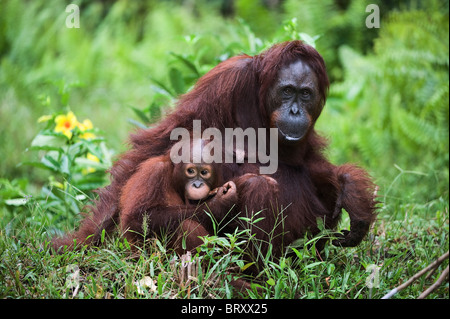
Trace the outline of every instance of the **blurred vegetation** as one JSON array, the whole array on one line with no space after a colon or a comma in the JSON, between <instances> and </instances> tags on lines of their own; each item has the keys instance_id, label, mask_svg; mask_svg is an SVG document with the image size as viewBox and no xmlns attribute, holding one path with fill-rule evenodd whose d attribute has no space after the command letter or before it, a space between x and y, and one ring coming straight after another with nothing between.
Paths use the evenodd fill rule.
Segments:
<instances>
[{"instance_id":1,"label":"blurred vegetation","mask_svg":"<svg viewBox=\"0 0 450 319\"><path fill-rule=\"evenodd\" d=\"M448 155L449 89L448 15L414 10L414 11L392 13L384 23L379 35L374 42L373 52L364 55L347 45L341 46L338 51L344 72L344 80L334 84L331 89L329 104L330 108L321 123L333 121L333 128L323 127L335 144L329 149L338 162L354 159L368 167L381 182L391 182L394 174L402 174L403 184L385 184L383 193L390 191L388 195L411 201L427 201L448 193Z\"/></svg>"},{"instance_id":2,"label":"blurred vegetation","mask_svg":"<svg viewBox=\"0 0 450 319\"><path fill-rule=\"evenodd\" d=\"M65 2L56 0L17 1L3 0L0 4L0 225L10 232L13 217L16 225L22 219L63 230L62 221L73 223L76 215L92 195L91 189L107 182L105 176L97 172L90 187L83 187L88 180L80 173L87 150L96 152L103 167L109 166L110 158L127 149L127 135L138 127L153 125L171 108L177 96L190 88L198 78L222 60L239 53L256 54L276 42L299 38L314 44L326 61L332 85L327 103L316 128L330 140L328 154L333 163L355 162L368 169L380 187L381 219L405 219L410 209L425 219L444 214L444 241L448 247L449 112L449 1L434 1L290 0L200 0L130 1L122 0L72 1L80 6L81 29L65 28ZM46 138L63 138L37 120L43 115L64 115L71 110L80 118L91 120L102 139L86 142L72 153L68 149L78 142L69 141L66 146L52 149L43 144ZM381 17L381 28L368 29L365 25L367 3L379 4ZM31 196L37 199L34 205L46 205L43 209L28 209ZM44 211L47 220L32 219L35 210ZM74 166L68 166L62 161L70 152ZM56 168L44 160L49 156L59 163ZM64 184L59 193L52 186Z\"/></svg>"}]
</instances>

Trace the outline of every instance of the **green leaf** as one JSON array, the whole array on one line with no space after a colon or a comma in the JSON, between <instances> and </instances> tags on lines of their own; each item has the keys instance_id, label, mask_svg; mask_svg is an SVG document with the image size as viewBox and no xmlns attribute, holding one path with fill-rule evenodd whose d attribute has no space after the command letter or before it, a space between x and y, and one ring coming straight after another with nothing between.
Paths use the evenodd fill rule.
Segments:
<instances>
[{"instance_id":1,"label":"green leaf","mask_svg":"<svg viewBox=\"0 0 450 319\"><path fill-rule=\"evenodd\" d=\"M53 168L49 168L48 166L43 164L44 163L38 162L29 162L28 161L20 163L20 165L26 165L35 167L43 169L49 169L53 171Z\"/></svg>"},{"instance_id":2,"label":"green leaf","mask_svg":"<svg viewBox=\"0 0 450 319\"><path fill-rule=\"evenodd\" d=\"M150 121L148 122L154 122L160 119L161 117L161 106L154 102L150 105L149 109L150 117Z\"/></svg>"},{"instance_id":3,"label":"green leaf","mask_svg":"<svg viewBox=\"0 0 450 319\"><path fill-rule=\"evenodd\" d=\"M250 262L252 263L248 263L241 268L242 271L244 271L248 268L254 264L256 263L254 262Z\"/></svg>"},{"instance_id":4,"label":"green leaf","mask_svg":"<svg viewBox=\"0 0 450 319\"><path fill-rule=\"evenodd\" d=\"M313 268L319 265L325 263L321 261L319 262L315 262L307 265L303 268L306 269Z\"/></svg>"},{"instance_id":5,"label":"green leaf","mask_svg":"<svg viewBox=\"0 0 450 319\"><path fill-rule=\"evenodd\" d=\"M104 186L105 182L104 178L102 177L98 177L93 173L86 175L86 177L80 178L73 182L74 184L79 190L84 191L89 191ZM94 175L94 177L91 176Z\"/></svg>"},{"instance_id":6,"label":"green leaf","mask_svg":"<svg viewBox=\"0 0 450 319\"><path fill-rule=\"evenodd\" d=\"M334 264L333 265L332 263L328 265L327 270L328 275L330 275L334 272L335 268L336 268Z\"/></svg>"},{"instance_id":7,"label":"green leaf","mask_svg":"<svg viewBox=\"0 0 450 319\"><path fill-rule=\"evenodd\" d=\"M47 154L41 159L41 163L48 169L52 170L56 172L60 172L60 163Z\"/></svg>"},{"instance_id":8,"label":"green leaf","mask_svg":"<svg viewBox=\"0 0 450 319\"><path fill-rule=\"evenodd\" d=\"M67 139L65 137L58 135L48 135L38 134L33 140L31 143L31 149L46 150L54 150L62 152L62 148L66 143Z\"/></svg>"},{"instance_id":9,"label":"green leaf","mask_svg":"<svg viewBox=\"0 0 450 319\"><path fill-rule=\"evenodd\" d=\"M131 108L134 112L139 118L139 119L145 123L149 123L150 122L150 118L141 110L134 107L131 107Z\"/></svg>"},{"instance_id":10,"label":"green leaf","mask_svg":"<svg viewBox=\"0 0 450 319\"><path fill-rule=\"evenodd\" d=\"M227 282L225 280L225 290L227 299L231 299L232 298L232 294Z\"/></svg>"},{"instance_id":11,"label":"green leaf","mask_svg":"<svg viewBox=\"0 0 450 319\"><path fill-rule=\"evenodd\" d=\"M28 201L24 198L17 198L13 199L9 199L4 201L7 205L14 206L22 206L26 204L27 202Z\"/></svg>"},{"instance_id":12,"label":"green leaf","mask_svg":"<svg viewBox=\"0 0 450 319\"><path fill-rule=\"evenodd\" d=\"M123 241L125 248L130 251L131 249L131 247L129 243L125 237L123 240Z\"/></svg>"},{"instance_id":13,"label":"green leaf","mask_svg":"<svg viewBox=\"0 0 450 319\"><path fill-rule=\"evenodd\" d=\"M172 87L174 90L178 95L184 93L185 91L185 85L184 80L182 74L179 70L175 68L171 68L169 71L169 76Z\"/></svg>"},{"instance_id":14,"label":"green leaf","mask_svg":"<svg viewBox=\"0 0 450 319\"><path fill-rule=\"evenodd\" d=\"M299 33L299 36L301 40L305 42L311 46L315 48L316 46L315 41L321 36L315 36L313 37L305 33Z\"/></svg>"},{"instance_id":15,"label":"green leaf","mask_svg":"<svg viewBox=\"0 0 450 319\"><path fill-rule=\"evenodd\" d=\"M148 126L136 120L132 119L127 119L128 122L142 129L148 129Z\"/></svg>"},{"instance_id":16,"label":"green leaf","mask_svg":"<svg viewBox=\"0 0 450 319\"><path fill-rule=\"evenodd\" d=\"M294 281L296 285L298 282L298 277L294 271L292 269L288 268L288 271L290 276Z\"/></svg>"},{"instance_id":17,"label":"green leaf","mask_svg":"<svg viewBox=\"0 0 450 319\"><path fill-rule=\"evenodd\" d=\"M159 272L157 281L158 293L160 296L161 294L162 296L164 283L162 279L162 274L160 273Z\"/></svg>"},{"instance_id":18,"label":"green leaf","mask_svg":"<svg viewBox=\"0 0 450 319\"><path fill-rule=\"evenodd\" d=\"M200 77L200 74L193 62L190 61L186 58L173 52L170 52L170 54L177 58L180 61L184 64L195 73L197 77Z\"/></svg>"},{"instance_id":19,"label":"green leaf","mask_svg":"<svg viewBox=\"0 0 450 319\"><path fill-rule=\"evenodd\" d=\"M253 224L255 224L259 222L260 221L265 219L265 217L260 217L262 218L259 218L253 221Z\"/></svg>"},{"instance_id":20,"label":"green leaf","mask_svg":"<svg viewBox=\"0 0 450 319\"><path fill-rule=\"evenodd\" d=\"M163 253L167 252L166 251L166 250L162 244L159 240L156 240L156 245L157 245L159 250Z\"/></svg>"},{"instance_id":21,"label":"green leaf","mask_svg":"<svg viewBox=\"0 0 450 319\"><path fill-rule=\"evenodd\" d=\"M302 259L303 258L303 254L296 249L297 248L291 247L290 247L294 252L299 259Z\"/></svg>"},{"instance_id":22,"label":"green leaf","mask_svg":"<svg viewBox=\"0 0 450 319\"><path fill-rule=\"evenodd\" d=\"M156 85L157 86L152 86L152 89L157 92L165 96L174 97L175 97L175 94L165 85L160 81L159 81L152 77L150 77L151 81L155 83Z\"/></svg>"},{"instance_id":23,"label":"green leaf","mask_svg":"<svg viewBox=\"0 0 450 319\"><path fill-rule=\"evenodd\" d=\"M267 283L268 284L272 286L274 286L276 284L274 279L272 278L268 278L270 279L266 281Z\"/></svg>"},{"instance_id":24,"label":"green leaf","mask_svg":"<svg viewBox=\"0 0 450 319\"><path fill-rule=\"evenodd\" d=\"M93 161L87 158L81 157L77 158L75 160L76 165L84 168L91 167L97 170L105 170L109 167L107 167L102 163Z\"/></svg>"},{"instance_id":25,"label":"green leaf","mask_svg":"<svg viewBox=\"0 0 450 319\"><path fill-rule=\"evenodd\" d=\"M69 159L67 155L63 155L61 159L60 166L60 171L64 174L70 175Z\"/></svg>"},{"instance_id":26,"label":"green leaf","mask_svg":"<svg viewBox=\"0 0 450 319\"><path fill-rule=\"evenodd\" d=\"M106 233L105 229L102 229L101 236L101 242L103 245L104 242Z\"/></svg>"}]
</instances>

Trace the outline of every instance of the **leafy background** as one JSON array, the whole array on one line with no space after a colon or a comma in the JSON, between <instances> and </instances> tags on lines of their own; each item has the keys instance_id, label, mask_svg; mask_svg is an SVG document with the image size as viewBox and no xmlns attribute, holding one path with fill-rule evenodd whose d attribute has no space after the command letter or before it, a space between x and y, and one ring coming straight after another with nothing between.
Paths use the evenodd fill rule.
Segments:
<instances>
[{"instance_id":1,"label":"leafy background","mask_svg":"<svg viewBox=\"0 0 450 319\"><path fill-rule=\"evenodd\" d=\"M77 1L81 14L81 29L65 28L66 3L56 0L17 1L8 0L0 2L0 252L12 263L31 239L26 229L34 229L35 245L50 233L66 231L73 228L83 207L93 196L93 188L109 183L103 170L111 165L111 159L127 149L127 135L138 127L151 126L171 108L176 97L190 88L198 78L219 62L238 53L256 54L276 42L299 38L312 42L325 59L331 82L329 98L317 126L318 131L330 139L328 155L333 163L355 162L368 169L379 186L380 212L374 236L382 241L382 249L396 252L402 262L414 256L415 266L407 265L409 275L448 249L449 73L449 9L447 1L374 1L380 8L381 28L368 29L365 25L367 1L354 0L296 1L292 0L254 1L245 0ZM81 119L91 119L98 139L73 147L76 142L63 140L59 153L42 143L45 132L57 139L50 126L37 122L42 115L67 113L70 109ZM23 296L28 294L19 285L26 275L9 270L6 263L0 269L5 285L0 288L0 296ZM89 149L99 156L100 162L88 179L80 173L87 162L76 158L85 156ZM393 269L384 289L403 280ZM57 168L45 166L45 157L54 156ZM435 297L448 296L448 283ZM73 160L61 164L65 154L73 154ZM313 297L331 297L314 291ZM310 297L310 290L302 295Z\"/></svg>"}]
</instances>

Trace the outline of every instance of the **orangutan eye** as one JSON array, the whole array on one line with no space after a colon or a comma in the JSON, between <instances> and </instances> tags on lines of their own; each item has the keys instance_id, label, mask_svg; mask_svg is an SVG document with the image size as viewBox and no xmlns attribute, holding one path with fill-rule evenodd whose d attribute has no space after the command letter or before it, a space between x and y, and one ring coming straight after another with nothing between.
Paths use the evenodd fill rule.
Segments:
<instances>
[{"instance_id":1,"label":"orangutan eye","mask_svg":"<svg viewBox=\"0 0 450 319\"><path fill-rule=\"evenodd\" d=\"M309 99L311 96L311 91L308 89L303 89L302 88L301 93L302 98L307 99Z\"/></svg>"},{"instance_id":2,"label":"orangutan eye","mask_svg":"<svg viewBox=\"0 0 450 319\"><path fill-rule=\"evenodd\" d=\"M282 88L282 92L284 96L289 97L293 95L294 95L295 92L293 88L289 86Z\"/></svg>"}]
</instances>

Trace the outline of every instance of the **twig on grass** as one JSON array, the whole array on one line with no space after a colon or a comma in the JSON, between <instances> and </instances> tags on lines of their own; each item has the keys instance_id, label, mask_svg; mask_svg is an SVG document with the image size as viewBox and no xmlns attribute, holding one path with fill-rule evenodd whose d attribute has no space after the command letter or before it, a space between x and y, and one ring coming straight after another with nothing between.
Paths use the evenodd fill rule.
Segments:
<instances>
[{"instance_id":1,"label":"twig on grass","mask_svg":"<svg viewBox=\"0 0 450 319\"><path fill-rule=\"evenodd\" d=\"M438 288L444 281L448 276L449 272L449 266L446 267L446 268L441 274L437 281L421 294L418 298L418 299L422 299L426 298L429 294Z\"/></svg>"},{"instance_id":2,"label":"twig on grass","mask_svg":"<svg viewBox=\"0 0 450 319\"><path fill-rule=\"evenodd\" d=\"M393 289L387 294L380 299L389 299L398 292L404 289L410 285L424 274L433 269L435 269L444 261L449 258L449 251L448 251L428 266L417 273L411 277L408 281L401 285ZM434 284L419 296L420 299L425 297L434 290L442 283L448 274L448 266L447 268L436 282L435 284ZM424 295L426 291L428 294ZM433 290L430 290L431 287Z\"/></svg>"}]
</instances>

